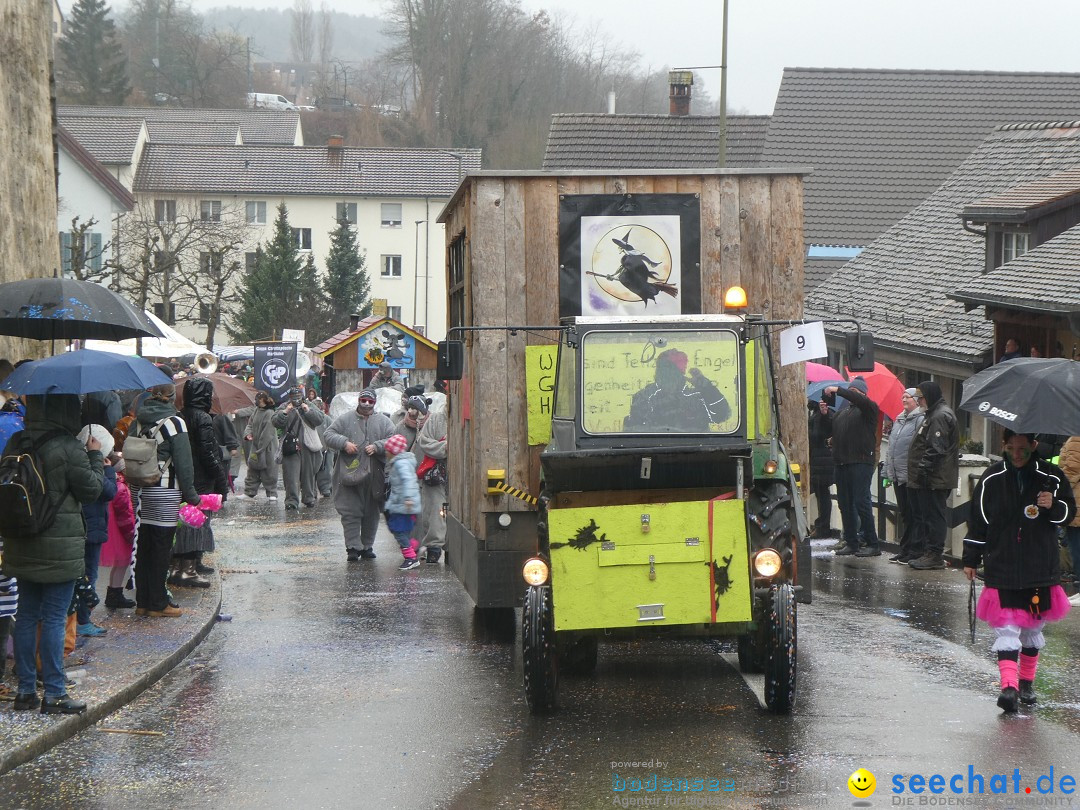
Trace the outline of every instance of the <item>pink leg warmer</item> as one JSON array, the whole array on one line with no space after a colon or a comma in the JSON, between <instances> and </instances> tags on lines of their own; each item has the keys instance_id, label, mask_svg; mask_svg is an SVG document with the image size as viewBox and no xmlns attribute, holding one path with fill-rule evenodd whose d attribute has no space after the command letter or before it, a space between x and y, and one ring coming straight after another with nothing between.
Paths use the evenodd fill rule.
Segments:
<instances>
[{"instance_id":1,"label":"pink leg warmer","mask_svg":"<svg viewBox=\"0 0 1080 810\"><path fill-rule=\"evenodd\" d=\"M1034 681L1038 665L1038 655L1031 656L1021 653L1019 657L1018 674L1020 680Z\"/></svg>"},{"instance_id":2,"label":"pink leg warmer","mask_svg":"<svg viewBox=\"0 0 1080 810\"><path fill-rule=\"evenodd\" d=\"M1009 687L1018 688L1018 665L1017 661L1009 659L999 659L998 663L1000 675L1001 688L1004 689Z\"/></svg>"}]
</instances>

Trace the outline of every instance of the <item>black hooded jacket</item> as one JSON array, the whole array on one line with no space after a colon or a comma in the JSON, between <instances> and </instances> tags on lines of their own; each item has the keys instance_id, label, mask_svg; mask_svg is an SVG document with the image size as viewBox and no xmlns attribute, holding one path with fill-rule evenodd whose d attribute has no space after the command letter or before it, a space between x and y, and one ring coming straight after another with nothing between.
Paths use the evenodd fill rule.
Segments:
<instances>
[{"instance_id":1,"label":"black hooded jacket","mask_svg":"<svg viewBox=\"0 0 1080 810\"><path fill-rule=\"evenodd\" d=\"M188 427L194 471L194 483L196 491L200 494L216 493L226 496L228 488L227 474L221 462L221 455L213 424L213 420L209 412L212 405L213 393L213 381L201 376L194 376L186 382L183 393L184 405L181 414Z\"/></svg>"},{"instance_id":2,"label":"black hooded jacket","mask_svg":"<svg viewBox=\"0 0 1080 810\"><path fill-rule=\"evenodd\" d=\"M935 381L924 381L918 387L926 401L926 414L912 441L908 461L908 486L914 489L947 490L955 487L958 479L959 455L959 429L955 414L945 403L940 387Z\"/></svg>"}]
</instances>

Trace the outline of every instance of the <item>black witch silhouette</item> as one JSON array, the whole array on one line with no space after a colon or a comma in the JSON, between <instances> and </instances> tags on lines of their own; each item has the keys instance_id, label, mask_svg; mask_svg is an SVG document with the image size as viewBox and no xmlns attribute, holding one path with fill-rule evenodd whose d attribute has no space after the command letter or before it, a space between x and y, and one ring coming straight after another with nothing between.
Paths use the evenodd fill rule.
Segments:
<instances>
[{"instance_id":1,"label":"black witch silhouette","mask_svg":"<svg viewBox=\"0 0 1080 810\"><path fill-rule=\"evenodd\" d=\"M629 291L640 298L646 307L650 300L655 300L658 293L663 292L676 298L678 294L678 287L660 280L660 276L651 269L662 264L649 258L644 252L635 249L629 240L633 229L629 229L623 239L613 238L612 242L616 244L622 253L619 272L608 275L587 271L591 275L620 283Z\"/></svg>"}]
</instances>

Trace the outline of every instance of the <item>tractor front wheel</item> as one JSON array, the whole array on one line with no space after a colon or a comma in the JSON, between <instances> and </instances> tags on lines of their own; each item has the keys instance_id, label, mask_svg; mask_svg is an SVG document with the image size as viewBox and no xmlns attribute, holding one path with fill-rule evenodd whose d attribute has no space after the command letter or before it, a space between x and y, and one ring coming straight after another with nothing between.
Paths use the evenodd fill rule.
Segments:
<instances>
[{"instance_id":1,"label":"tractor front wheel","mask_svg":"<svg viewBox=\"0 0 1080 810\"><path fill-rule=\"evenodd\" d=\"M550 585L528 587L524 602L522 620L522 652L525 696L530 710L533 714L552 713L557 707L558 671L558 658L554 628Z\"/></svg>"},{"instance_id":2,"label":"tractor front wheel","mask_svg":"<svg viewBox=\"0 0 1080 810\"><path fill-rule=\"evenodd\" d=\"M775 713L788 713L794 708L796 696L797 643L796 622L797 616L794 589L790 584L772 585L765 605L766 614L763 618L765 631L764 642L765 702L768 709Z\"/></svg>"}]
</instances>

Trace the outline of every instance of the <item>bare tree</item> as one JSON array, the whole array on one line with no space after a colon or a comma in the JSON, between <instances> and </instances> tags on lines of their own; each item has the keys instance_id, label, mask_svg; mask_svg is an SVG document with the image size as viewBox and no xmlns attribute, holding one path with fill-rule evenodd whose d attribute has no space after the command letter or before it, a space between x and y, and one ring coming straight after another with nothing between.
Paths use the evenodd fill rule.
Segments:
<instances>
[{"instance_id":1,"label":"bare tree","mask_svg":"<svg viewBox=\"0 0 1080 810\"><path fill-rule=\"evenodd\" d=\"M170 323L177 319L205 322L209 347L213 345L213 339L234 296L234 283L242 271L242 257L245 249L255 242L256 231L247 224L242 207L223 208L207 217L195 202L181 204L170 200L141 200L134 211L123 217L119 235L119 258L108 264L114 272L112 287L127 296L139 308L146 309L149 304L159 304L164 320Z\"/></svg>"},{"instance_id":2,"label":"bare tree","mask_svg":"<svg viewBox=\"0 0 1080 810\"><path fill-rule=\"evenodd\" d=\"M101 234L93 230L99 221L92 217L84 222L80 222L80 216L72 218L70 230L60 233L61 249L61 258L65 271L78 281L103 282L110 272L105 257L111 248L111 242L104 240Z\"/></svg>"},{"instance_id":3,"label":"bare tree","mask_svg":"<svg viewBox=\"0 0 1080 810\"><path fill-rule=\"evenodd\" d=\"M319 64L328 65L333 57L334 33L332 14L325 1L321 4L318 28L318 44Z\"/></svg>"},{"instance_id":4,"label":"bare tree","mask_svg":"<svg viewBox=\"0 0 1080 810\"><path fill-rule=\"evenodd\" d=\"M315 37L314 14L310 0L294 0L292 12L292 24L290 40L294 62L307 63L312 62L315 44Z\"/></svg>"}]
</instances>

